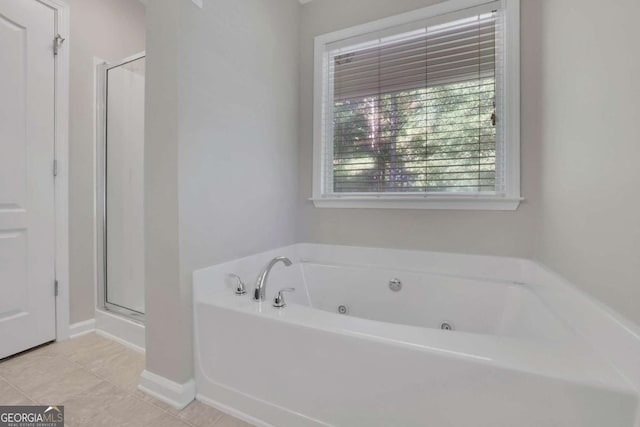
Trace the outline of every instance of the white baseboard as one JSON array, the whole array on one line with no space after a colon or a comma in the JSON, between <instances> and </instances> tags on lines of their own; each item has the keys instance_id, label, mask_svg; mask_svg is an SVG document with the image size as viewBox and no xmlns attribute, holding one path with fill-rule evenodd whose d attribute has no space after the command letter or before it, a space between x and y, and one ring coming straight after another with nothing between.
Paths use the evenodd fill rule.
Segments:
<instances>
[{"instance_id":1,"label":"white baseboard","mask_svg":"<svg viewBox=\"0 0 640 427\"><path fill-rule=\"evenodd\" d=\"M71 339L76 338L94 331L96 323L95 319L90 319L84 321L75 323L69 326L69 330Z\"/></svg>"},{"instance_id":2,"label":"white baseboard","mask_svg":"<svg viewBox=\"0 0 640 427\"><path fill-rule=\"evenodd\" d=\"M102 310L96 310L95 329L98 334L114 340L134 350L141 352L145 352L145 325Z\"/></svg>"},{"instance_id":3,"label":"white baseboard","mask_svg":"<svg viewBox=\"0 0 640 427\"><path fill-rule=\"evenodd\" d=\"M96 310L95 315L95 319L91 319L70 325L69 330L71 339L93 332L118 342L136 351L145 352L145 328L143 324L138 323L117 315L100 310Z\"/></svg>"},{"instance_id":4,"label":"white baseboard","mask_svg":"<svg viewBox=\"0 0 640 427\"><path fill-rule=\"evenodd\" d=\"M195 383L193 379L183 384L176 383L166 378L148 371L144 370L141 375L138 389L147 394L163 402L168 404L177 409L182 409L195 399Z\"/></svg>"},{"instance_id":5,"label":"white baseboard","mask_svg":"<svg viewBox=\"0 0 640 427\"><path fill-rule=\"evenodd\" d=\"M98 329L96 329L95 332L96 334L104 337L119 343L137 352L145 353L145 349L134 344L108 332Z\"/></svg>"}]
</instances>

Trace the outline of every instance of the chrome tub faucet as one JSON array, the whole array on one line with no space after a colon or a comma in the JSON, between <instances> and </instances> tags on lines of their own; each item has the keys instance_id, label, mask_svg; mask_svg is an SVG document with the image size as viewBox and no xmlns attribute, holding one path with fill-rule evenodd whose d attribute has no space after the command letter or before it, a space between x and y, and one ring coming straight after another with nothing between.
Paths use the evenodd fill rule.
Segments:
<instances>
[{"instance_id":1,"label":"chrome tub faucet","mask_svg":"<svg viewBox=\"0 0 640 427\"><path fill-rule=\"evenodd\" d=\"M266 288L268 276L271 270L277 262L282 262L287 267L292 265L292 262L288 258L284 257L276 257L269 262L264 268L258 276L256 282L256 286L254 291L253 300L256 301L265 301Z\"/></svg>"}]
</instances>

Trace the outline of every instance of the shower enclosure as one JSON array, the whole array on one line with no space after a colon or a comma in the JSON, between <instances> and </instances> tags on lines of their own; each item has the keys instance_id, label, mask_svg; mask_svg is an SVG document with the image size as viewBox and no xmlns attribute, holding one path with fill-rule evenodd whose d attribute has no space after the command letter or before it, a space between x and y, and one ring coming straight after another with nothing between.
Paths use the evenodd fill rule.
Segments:
<instances>
[{"instance_id":1,"label":"shower enclosure","mask_svg":"<svg viewBox=\"0 0 640 427\"><path fill-rule=\"evenodd\" d=\"M138 320L144 319L144 213L143 209L144 145L144 115L145 55L142 53L113 64L101 63L97 69L98 92L97 203L97 239L98 307Z\"/></svg>"}]
</instances>

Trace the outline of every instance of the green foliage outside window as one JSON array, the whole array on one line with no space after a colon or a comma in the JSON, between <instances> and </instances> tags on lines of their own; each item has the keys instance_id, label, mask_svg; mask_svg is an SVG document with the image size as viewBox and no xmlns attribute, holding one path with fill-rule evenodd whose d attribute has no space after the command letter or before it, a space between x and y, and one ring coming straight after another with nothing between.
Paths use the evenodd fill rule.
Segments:
<instances>
[{"instance_id":1,"label":"green foliage outside window","mask_svg":"<svg viewBox=\"0 0 640 427\"><path fill-rule=\"evenodd\" d=\"M488 192L495 191L496 175L495 79L491 77L393 93L336 101L333 110L333 190L337 193L408 192Z\"/></svg>"}]
</instances>

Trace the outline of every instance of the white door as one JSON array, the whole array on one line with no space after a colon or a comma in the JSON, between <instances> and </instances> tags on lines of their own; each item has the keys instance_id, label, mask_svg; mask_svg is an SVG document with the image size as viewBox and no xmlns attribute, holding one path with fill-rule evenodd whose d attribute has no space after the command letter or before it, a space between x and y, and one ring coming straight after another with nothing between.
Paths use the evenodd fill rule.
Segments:
<instances>
[{"instance_id":1,"label":"white door","mask_svg":"<svg viewBox=\"0 0 640 427\"><path fill-rule=\"evenodd\" d=\"M53 176L54 142L54 59L52 50L55 27L55 11L36 0L0 0L0 358L5 357L55 339L55 298L54 291L55 267L54 180Z\"/></svg>"}]
</instances>

